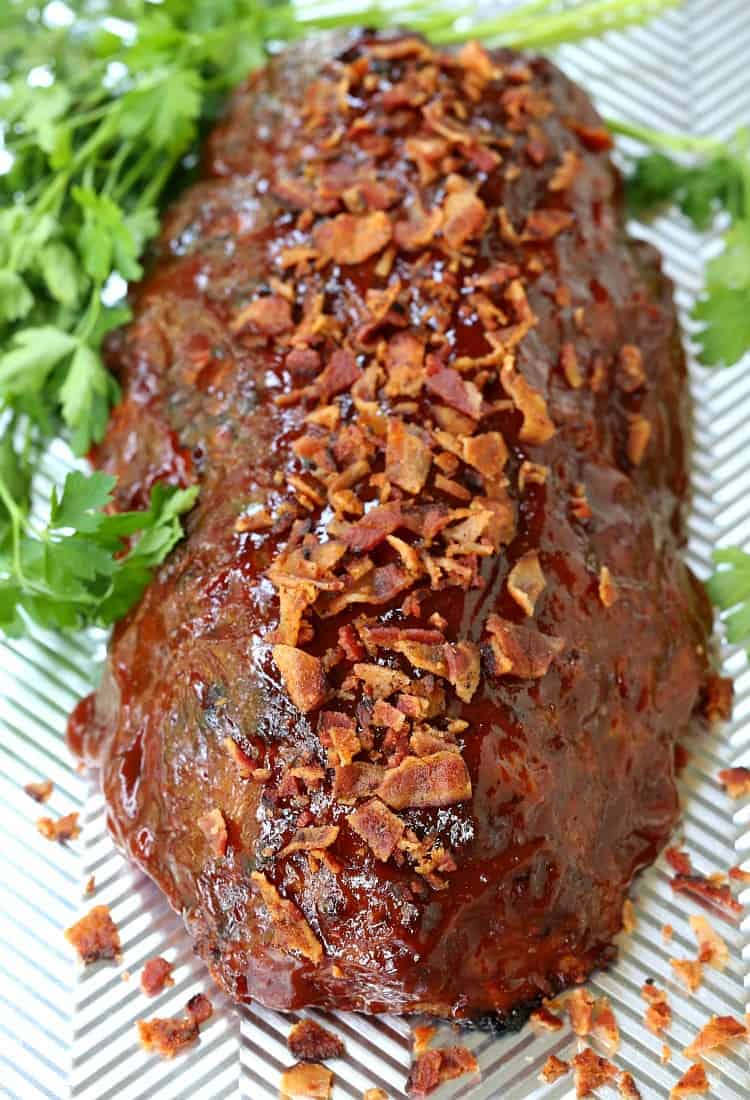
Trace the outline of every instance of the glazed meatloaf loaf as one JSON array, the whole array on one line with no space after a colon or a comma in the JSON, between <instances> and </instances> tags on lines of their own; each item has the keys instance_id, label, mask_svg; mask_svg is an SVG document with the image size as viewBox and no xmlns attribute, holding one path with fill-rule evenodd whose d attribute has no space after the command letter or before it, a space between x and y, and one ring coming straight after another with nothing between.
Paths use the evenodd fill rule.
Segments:
<instances>
[{"instance_id":1,"label":"glazed meatloaf loaf","mask_svg":"<svg viewBox=\"0 0 750 1100\"><path fill-rule=\"evenodd\" d=\"M182 915L215 980L233 997L288 1010L306 1006L517 1020L537 1002L611 960L629 882L663 845L677 817L674 746L710 695L710 608L680 556L688 426L685 371L671 292L651 248L627 239L608 134L585 95L549 62L471 45L446 54L413 35L357 32L310 41L284 51L239 89L205 147L203 177L169 210L147 279L133 293L134 320L113 339L108 354L124 393L95 459L118 477L117 506L143 506L156 479L201 486L185 539L114 634L101 688L72 718L71 735L100 767L114 837Z\"/></svg>"}]
</instances>

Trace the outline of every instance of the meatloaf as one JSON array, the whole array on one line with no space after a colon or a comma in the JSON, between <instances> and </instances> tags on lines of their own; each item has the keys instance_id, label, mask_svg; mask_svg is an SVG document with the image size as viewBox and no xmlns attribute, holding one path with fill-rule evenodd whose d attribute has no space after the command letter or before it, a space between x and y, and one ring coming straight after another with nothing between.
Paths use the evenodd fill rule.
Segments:
<instances>
[{"instance_id":1,"label":"meatloaf","mask_svg":"<svg viewBox=\"0 0 750 1100\"><path fill-rule=\"evenodd\" d=\"M110 343L108 355L123 392L95 461L118 476L117 507L141 507L157 479L201 488L185 537L113 636L101 688L72 717L71 737L100 768L112 834L129 856L157 882L183 918L215 980L234 998L290 1010L305 1006L517 1021L532 1005L611 961L628 885L664 844L676 820L675 743L702 711L711 683L707 600L681 558L689 417L685 370L671 292L651 247L628 240L608 135L587 97L548 61L471 45L443 53L412 34L345 33L287 48L238 90L205 147L202 176L168 211L148 276L133 293L133 320Z\"/></svg>"}]
</instances>

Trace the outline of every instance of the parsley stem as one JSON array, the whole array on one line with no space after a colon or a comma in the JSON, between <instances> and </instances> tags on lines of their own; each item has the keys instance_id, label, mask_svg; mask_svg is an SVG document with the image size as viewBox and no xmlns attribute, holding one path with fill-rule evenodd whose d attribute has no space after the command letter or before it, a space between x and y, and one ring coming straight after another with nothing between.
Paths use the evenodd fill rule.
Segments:
<instances>
[{"instance_id":1,"label":"parsley stem","mask_svg":"<svg viewBox=\"0 0 750 1100\"><path fill-rule=\"evenodd\" d=\"M637 124L611 119L606 119L606 124L611 131L616 134L633 138L649 146L677 152L693 153L699 155L715 155L726 151L726 144L715 139L657 131Z\"/></svg>"}]
</instances>

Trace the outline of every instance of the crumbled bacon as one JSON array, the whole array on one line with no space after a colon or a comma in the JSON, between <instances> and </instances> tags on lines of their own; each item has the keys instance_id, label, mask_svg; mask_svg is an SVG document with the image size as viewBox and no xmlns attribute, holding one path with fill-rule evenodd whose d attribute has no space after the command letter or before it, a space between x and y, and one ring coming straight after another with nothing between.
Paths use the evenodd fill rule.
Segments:
<instances>
[{"instance_id":1,"label":"crumbled bacon","mask_svg":"<svg viewBox=\"0 0 750 1100\"><path fill-rule=\"evenodd\" d=\"M556 429L549 416L546 402L542 394L531 386L522 375L518 373L510 360L506 359L501 370L501 380L504 388L513 400L515 407L522 413L523 421L519 434L520 441L535 444L544 444L555 434Z\"/></svg>"},{"instance_id":2,"label":"crumbled bacon","mask_svg":"<svg viewBox=\"0 0 750 1100\"><path fill-rule=\"evenodd\" d=\"M79 812L73 812L56 820L49 817L42 817L37 820L36 825L38 832L46 839L62 843L78 837L81 831L78 822Z\"/></svg>"},{"instance_id":3,"label":"crumbled bacon","mask_svg":"<svg viewBox=\"0 0 750 1100\"><path fill-rule=\"evenodd\" d=\"M563 1020L555 1014L545 1005L541 1005L540 1007L532 1012L530 1018L531 1022L546 1030L557 1031L563 1028Z\"/></svg>"},{"instance_id":4,"label":"crumbled bacon","mask_svg":"<svg viewBox=\"0 0 750 1100\"><path fill-rule=\"evenodd\" d=\"M553 173L548 184L548 191L557 192L568 191L583 166L580 157L571 149L563 151L562 160Z\"/></svg>"},{"instance_id":5,"label":"crumbled bacon","mask_svg":"<svg viewBox=\"0 0 750 1100\"><path fill-rule=\"evenodd\" d=\"M682 850L671 846L665 850L665 857L670 866L680 875L689 875L693 873L692 863L689 854Z\"/></svg>"},{"instance_id":6,"label":"crumbled bacon","mask_svg":"<svg viewBox=\"0 0 750 1100\"><path fill-rule=\"evenodd\" d=\"M618 596L618 592L610 571L608 567L605 565L600 568L599 576L598 591L599 597L603 606L609 608L616 602Z\"/></svg>"},{"instance_id":7,"label":"crumbled bacon","mask_svg":"<svg viewBox=\"0 0 750 1100\"><path fill-rule=\"evenodd\" d=\"M511 675L524 679L536 679L546 675L553 660L564 649L564 640L555 636L542 634L537 628L512 623L494 614L490 614L484 628L490 635L488 646L489 668L492 675L497 677Z\"/></svg>"},{"instance_id":8,"label":"crumbled bacon","mask_svg":"<svg viewBox=\"0 0 750 1100\"><path fill-rule=\"evenodd\" d=\"M25 793L39 803L45 803L51 795L54 788L54 783L48 779L37 782L30 782L24 786Z\"/></svg>"},{"instance_id":9,"label":"crumbled bacon","mask_svg":"<svg viewBox=\"0 0 750 1100\"><path fill-rule=\"evenodd\" d=\"M540 1079L546 1083L551 1084L569 1072L571 1064L552 1054L550 1054L545 1062L540 1073Z\"/></svg>"},{"instance_id":10,"label":"crumbled bacon","mask_svg":"<svg viewBox=\"0 0 750 1100\"><path fill-rule=\"evenodd\" d=\"M475 1056L465 1047L450 1047L452 1048L429 1049L418 1055L413 1064L408 1078L406 1088L409 1095L420 1097L428 1096L444 1082L456 1079L468 1073L479 1073L479 1068Z\"/></svg>"},{"instance_id":11,"label":"crumbled bacon","mask_svg":"<svg viewBox=\"0 0 750 1100\"><path fill-rule=\"evenodd\" d=\"M451 250L460 251L467 241L482 234L487 218L487 210L485 205L468 182L461 177L448 177L448 192L443 209L443 237Z\"/></svg>"},{"instance_id":12,"label":"crumbled bacon","mask_svg":"<svg viewBox=\"0 0 750 1100\"><path fill-rule=\"evenodd\" d=\"M218 857L225 855L228 841L228 834L225 819L220 809L216 808L198 818L197 825L205 837L213 854Z\"/></svg>"},{"instance_id":13,"label":"crumbled bacon","mask_svg":"<svg viewBox=\"0 0 750 1100\"><path fill-rule=\"evenodd\" d=\"M414 1027L413 1032L413 1051L417 1056L429 1048L432 1040L437 1033L437 1028L433 1025L419 1025Z\"/></svg>"},{"instance_id":14,"label":"crumbled bacon","mask_svg":"<svg viewBox=\"0 0 750 1100\"><path fill-rule=\"evenodd\" d=\"M402 691L408 688L410 684L409 678L399 671L374 664L358 662L353 667L353 674L363 682L369 695L376 699L381 698L386 698L398 691Z\"/></svg>"},{"instance_id":15,"label":"crumbled bacon","mask_svg":"<svg viewBox=\"0 0 750 1100\"><path fill-rule=\"evenodd\" d=\"M637 1087L633 1076L628 1072L621 1072L617 1080L618 1088L621 1097L625 1100L641 1100L641 1094Z\"/></svg>"},{"instance_id":16,"label":"crumbled bacon","mask_svg":"<svg viewBox=\"0 0 750 1100\"><path fill-rule=\"evenodd\" d=\"M65 936L75 949L86 966L101 959L119 959L121 951L121 944L118 930L112 918L108 906L100 905L93 908L83 917L65 931Z\"/></svg>"},{"instance_id":17,"label":"crumbled bacon","mask_svg":"<svg viewBox=\"0 0 750 1100\"><path fill-rule=\"evenodd\" d=\"M445 645L444 650L447 668L445 675L449 682L453 685L457 695L463 702L470 702L474 695L479 684L480 674L480 655L478 645L468 641L464 641Z\"/></svg>"},{"instance_id":18,"label":"crumbled bacon","mask_svg":"<svg viewBox=\"0 0 750 1100\"><path fill-rule=\"evenodd\" d=\"M240 747L232 737L228 736L223 741L223 745L235 764L239 775L244 779L251 779L257 770L257 762L247 755Z\"/></svg>"},{"instance_id":19,"label":"crumbled bacon","mask_svg":"<svg viewBox=\"0 0 750 1100\"><path fill-rule=\"evenodd\" d=\"M361 216L345 213L323 222L315 230L313 236L314 243L324 260L330 260L338 264L360 264L381 250L392 238L392 227L388 217L382 210Z\"/></svg>"},{"instance_id":20,"label":"crumbled bacon","mask_svg":"<svg viewBox=\"0 0 750 1100\"><path fill-rule=\"evenodd\" d=\"M648 983L641 988L641 994L649 1003L644 1016L644 1022L647 1028L655 1034L659 1034L669 1026L672 1018L672 1011L667 999L667 993Z\"/></svg>"},{"instance_id":21,"label":"crumbled bacon","mask_svg":"<svg viewBox=\"0 0 750 1100\"><path fill-rule=\"evenodd\" d=\"M332 1094L333 1076L331 1071L318 1063L312 1062L299 1062L288 1069L282 1074L280 1084L280 1100L329 1100Z\"/></svg>"},{"instance_id":22,"label":"crumbled bacon","mask_svg":"<svg viewBox=\"0 0 750 1100\"><path fill-rule=\"evenodd\" d=\"M405 824L378 799L374 798L348 815L347 823L368 845L377 859L384 862L390 858L404 832Z\"/></svg>"},{"instance_id":23,"label":"crumbled bacon","mask_svg":"<svg viewBox=\"0 0 750 1100\"><path fill-rule=\"evenodd\" d=\"M361 762L355 762L348 765L335 767L334 774L333 797L343 804L353 804L359 799L371 796L379 787L384 774L384 769L378 765Z\"/></svg>"},{"instance_id":24,"label":"crumbled bacon","mask_svg":"<svg viewBox=\"0 0 750 1100\"><path fill-rule=\"evenodd\" d=\"M435 394L448 405L474 420L479 419L482 406L482 394L473 383L463 379L459 373L451 367L442 367L428 373L425 379L425 386L430 392Z\"/></svg>"},{"instance_id":25,"label":"crumbled bacon","mask_svg":"<svg viewBox=\"0 0 750 1100\"><path fill-rule=\"evenodd\" d=\"M546 586L546 581L540 565L536 551L529 551L520 558L515 564L508 575L507 584L509 594L528 616L532 616L538 599Z\"/></svg>"},{"instance_id":26,"label":"crumbled bacon","mask_svg":"<svg viewBox=\"0 0 750 1100\"><path fill-rule=\"evenodd\" d=\"M292 901L282 898L277 889L262 872L252 871L251 878L258 888L266 908L271 918L273 935L278 947L283 950L299 954L317 964L323 956L323 948L300 910Z\"/></svg>"},{"instance_id":27,"label":"crumbled bacon","mask_svg":"<svg viewBox=\"0 0 750 1100\"><path fill-rule=\"evenodd\" d=\"M709 1022L705 1025L694 1040L683 1051L685 1057L691 1059L700 1057L709 1051L725 1045L740 1037L745 1037L747 1033L745 1026L731 1016L713 1016Z\"/></svg>"},{"instance_id":28,"label":"crumbled bacon","mask_svg":"<svg viewBox=\"0 0 750 1100\"><path fill-rule=\"evenodd\" d=\"M683 1100L683 1097L708 1094L709 1084L704 1067L699 1062L690 1066L670 1092L670 1100Z\"/></svg>"},{"instance_id":29,"label":"crumbled bacon","mask_svg":"<svg viewBox=\"0 0 750 1100\"><path fill-rule=\"evenodd\" d=\"M611 149L613 145L612 135L606 128L599 126L590 126L575 120L570 120L568 124L571 130L576 133L584 147L593 152L605 152Z\"/></svg>"},{"instance_id":30,"label":"crumbled bacon","mask_svg":"<svg viewBox=\"0 0 750 1100\"><path fill-rule=\"evenodd\" d=\"M707 963L718 970L723 970L729 961L729 950L724 940L713 928L705 916L697 915L689 915L689 922L699 946L699 960L703 963Z\"/></svg>"},{"instance_id":31,"label":"crumbled bacon","mask_svg":"<svg viewBox=\"0 0 750 1100\"><path fill-rule=\"evenodd\" d=\"M339 826L308 826L297 829L290 842L281 849L278 854L280 858L299 851L319 851L330 847L335 841L339 833Z\"/></svg>"},{"instance_id":32,"label":"crumbled bacon","mask_svg":"<svg viewBox=\"0 0 750 1100\"><path fill-rule=\"evenodd\" d=\"M154 1018L150 1020L137 1020L137 1028L140 1042L146 1051L158 1053L163 1058L170 1059L196 1042L199 1037L199 1025L191 1015L182 1017L166 1018Z\"/></svg>"},{"instance_id":33,"label":"crumbled bacon","mask_svg":"<svg viewBox=\"0 0 750 1100\"><path fill-rule=\"evenodd\" d=\"M596 1089L613 1081L617 1074L616 1068L609 1060L597 1055L591 1048L586 1048L574 1056L572 1060L577 1098L583 1098L593 1094Z\"/></svg>"},{"instance_id":34,"label":"crumbled bacon","mask_svg":"<svg viewBox=\"0 0 750 1100\"><path fill-rule=\"evenodd\" d=\"M140 983L142 991L148 996L155 996L162 992L165 987L173 985L174 981L171 976L173 967L171 963L161 957L153 957L146 962L141 973Z\"/></svg>"},{"instance_id":35,"label":"crumbled bacon","mask_svg":"<svg viewBox=\"0 0 750 1100\"><path fill-rule=\"evenodd\" d=\"M426 443L417 429L408 429L402 420L395 418L389 418L388 425L385 474L390 481L411 494L416 494L421 491L427 479L432 461L431 447Z\"/></svg>"},{"instance_id":36,"label":"crumbled bacon","mask_svg":"<svg viewBox=\"0 0 750 1100\"><path fill-rule=\"evenodd\" d=\"M676 875L669 881L674 893L686 893L712 909L718 910L723 915L735 920L742 912L742 907L738 900L734 898L728 884L717 884L712 882L704 876L696 873L687 875L681 874Z\"/></svg>"},{"instance_id":37,"label":"crumbled bacon","mask_svg":"<svg viewBox=\"0 0 750 1100\"><path fill-rule=\"evenodd\" d=\"M750 794L750 768L741 766L721 770L717 775L722 785L732 799L740 799Z\"/></svg>"},{"instance_id":38,"label":"crumbled bacon","mask_svg":"<svg viewBox=\"0 0 750 1100\"><path fill-rule=\"evenodd\" d=\"M202 993L197 993L190 998L186 1005L186 1012L188 1016L194 1020L197 1025L204 1023L213 1015L213 1006L210 1000Z\"/></svg>"},{"instance_id":39,"label":"crumbled bacon","mask_svg":"<svg viewBox=\"0 0 750 1100\"><path fill-rule=\"evenodd\" d=\"M636 924L636 920L634 908L632 901L627 898L623 901L622 914L622 926L623 930L626 934L630 934L634 931Z\"/></svg>"},{"instance_id":40,"label":"crumbled bacon","mask_svg":"<svg viewBox=\"0 0 750 1100\"><path fill-rule=\"evenodd\" d=\"M471 781L463 758L455 753L444 751L420 758L407 756L397 767L386 770L377 792L378 796L393 809L448 806L470 798L472 790Z\"/></svg>"},{"instance_id":41,"label":"crumbled bacon","mask_svg":"<svg viewBox=\"0 0 750 1100\"><path fill-rule=\"evenodd\" d=\"M728 875L730 879L745 884L750 883L750 870L747 870L739 866L734 866L729 869Z\"/></svg>"},{"instance_id":42,"label":"crumbled bacon","mask_svg":"<svg viewBox=\"0 0 750 1100\"><path fill-rule=\"evenodd\" d=\"M362 1096L362 1100L389 1100L385 1092L379 1088L369 1088L371 1089L366 1089Z\"/></svg>"},{"instance_id":43,"label":"crumbled bacon","mask_svg":"<svg viewBox=\"0 0 750 1100\"><path fill-rule=\"evenodd\" d=\"M634 466L640 465L645 456L651 434L651 424L643 415L635 414L629 421L627 445L627 454L630 461Z\"/></svg>"},{"instance_id":44,"label":"crumbled bacon","mask_svg":"<svg viewBox=\"0 0 750 1100\"><path fill-rule=\"evenodd\" d=\"M489 486L498 481L501 477L508 458L508 450L501 432L493 431L486 433L465 437L461 441L461 453L464 461L471 466L479 471Z\"/></svg>"},{"instance_id":45,"label":"crumbled bacon","mask_svg":"<svg viewBox=\"0 0 750 1100\"><path fill-rule=\"evenodd\" d=\"M562 345L560 357L560 364L565 378L569 386L574 389L580 388L583 384L584 379L579 366L575 345L569 342L566 342Z\"/></svg>"},{"instance_id":46,"label":"crumbled bacon","mask_svg":"<svg viewBox=\"0 0 750 1100\"><path fill-rule=\"evenodd\" d=\"M327 685L321 661L317 658L296 647L283 644L273 645L273 658L283 677L290 699L299 710L305 713L321 705L325 700L327 693Z\"/></svg>"},{"instance_id":47,"label":"crumbled bacon","mask_svg":"<svg viewBox=\"0 0 750 1100\"><path fill-rule=\"evenodd\" d=\"M251 328L266 336L277 336L290 330L293 325L290 303L281 295L271 295L257 298L239 312L230 325L231 331L238 333L247 328Z\"/></svg>"},{"instance_id":48,"label":"crumbled bacon","mask_svg":"<svg viewBox=\"0 0 750 1100\"><path fill-rule=\"evenodd\" d=\"M585 988L575 988L568 996L565 1001L565 1005L573 1031L580 1037L585 1037L591 1033L594 1013L595 999Z\"/></svg>"},{"instance_id":49,"label":"crumbled bacon","mask_svg":"<svg viewBox=\"0 0 750 1100\"><path fill-rule=\"evenodd\" d=\"M383 542L388 535L393 533L403 522L402 506L398 503L380 505L373 508L355 523L350 525L342 534L342 539L349 549L361 553L368 552Z\"/></svg>"},{"instance_id":50,"label":"crumbled bacon","mask_svg":"<svg viewBox=\"0 0 750 1100\"><path fill-rule=\"evenodd\" d=\"M620 1044L620 1032L614 1014L607 998L601 997L596 1000L594 1008L594 1015L591 1033L605 1044L611 1053L616 1053Z\"/></svg>"},{"instance_id":51,"label":"crumbled bacon","mask_svg":"<svg viewBox=\"0 0 750 1100\"><path fill-rule=\"evenodd\" d=\"M699 988L702 981L703 973L703 965L699 960L679 959L672 959L669 960L672 967L679 978L691 994Z\"/></svg>"},{"instance_id":52,"label":"crumbled bacon","mask_svg":"<svg viewBox=\"0 0 750 1100\"><path fill-rule=\"evenodd\" d=\"M336 1058L344 1057L344 1042L339 1037L313 1020L304 1018L293 1025L287 1038L287 1045L290 1052L299 1062L321 1062Z\"/></svg>"},{"instance_id":53,"label":"crumbled bacon","mask_svg":"<svg viewBox=\"0 0 750 1100\"><path fill-rule=\"evenodd\" d=\"M396 222L393 230L395 242L402 248L408 251L414 251L432 243L443 224L444 212L438 206L427 212L425 211L419 198L415 198L407 210L407 217Z\"/></svg>"},{"instance_id":54,"label":"crumbled bacon","mask_svg":"<svg viewBox=\"0 0 750 1100\"><path fill-rule=\"evenodd\" d=\"M555 237L571 225L573 218L572 213L551 209L535 209L528 215L522 235L521 240L527 242L545 242Z\"/></svg>"},{"instance_id":55,"label":"crumbled bacon","mask_svg":"<svg viewBox=\"0 0 750 1100\"><path fill-rule=\"evenodd\" d=\"M619 388L628 393L634 392L643 387L646 381L646 375L643 367L642 354L637 346L627 344L622 346L619 353L616 377Z\"/></svg>"}]
</instances>

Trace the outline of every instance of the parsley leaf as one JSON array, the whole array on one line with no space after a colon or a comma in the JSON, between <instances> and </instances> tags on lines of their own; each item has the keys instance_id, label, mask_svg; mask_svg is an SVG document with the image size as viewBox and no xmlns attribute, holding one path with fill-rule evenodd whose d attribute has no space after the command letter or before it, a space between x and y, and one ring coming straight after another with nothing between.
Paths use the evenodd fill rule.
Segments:
<instances>
[{"instance_id":1,"label":"parsley leaf","mask_svg":"<svg viewBox=\"0 0 750 1100\"><path fill-rule=\"evenodd\" d=\"M712 600L719 608L728 613L722 616L726 629L728 640L732 643L745 645L750 656L750 554L738 548L728 548L714 551L713 558L718 567L707 584L708 591Z\"/></svg>"}]
</instances>

